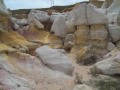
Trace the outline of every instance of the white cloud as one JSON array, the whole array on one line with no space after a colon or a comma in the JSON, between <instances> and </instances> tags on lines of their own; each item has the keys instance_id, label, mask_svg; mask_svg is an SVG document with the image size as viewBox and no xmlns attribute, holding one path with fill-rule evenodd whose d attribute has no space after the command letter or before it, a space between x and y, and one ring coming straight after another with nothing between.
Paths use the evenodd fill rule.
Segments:
<instances>
[{"instance_id":1,"label":"white cloud","mask_svg":"<svg viewBox=\"0 0 120 90\"><path fill-rule=\"evenodd\" d=\"M51 0L4 0L7 7L11 9L17 9L30 8L41 8L50 7L51 5ZM76 3L76 2L85 1L85 0L65 0L67 1L63 0L54 0L54 5L68 5ZM89 0L86 0L87 1Z\"/></svg>"}]
</instances>

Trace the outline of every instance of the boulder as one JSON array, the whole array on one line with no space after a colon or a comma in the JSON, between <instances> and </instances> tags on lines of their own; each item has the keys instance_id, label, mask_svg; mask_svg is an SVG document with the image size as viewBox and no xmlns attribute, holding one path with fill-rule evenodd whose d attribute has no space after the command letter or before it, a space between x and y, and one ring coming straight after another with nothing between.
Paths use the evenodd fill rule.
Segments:
<instances>
[{"instance_id":1,"label":"boulder","mask_svg":"<svg viewBox=\"0 0 120 90\"><path fill-rule=\"evenodd\" d=\"M116 49L106 55L105 55L103 60L96 63L93 67L94 69L95 67L95 71L93 72L98 73L110 75L116 75L120 74L120 64L119 66L120 60L120 49L118 49L120 48Z\"/></svg>"},{"instance_id":2,"label":"boulder","mask_svg":"<svg viewBox=\"0 0 120 90\"><path fill-rule=\"evenodd\" d=\"M77 63L84 65L87 65L92 64L96 62L96 57L93 53L92 48L92 46L85 46L87 47L82 47L84 48L80 49L80 51L78 51L76 55Z\"/></svg>"},{"instance_id":3,"label":"boulder","mask_svg":"<svg viewBox=\"0 0 120 90\"><path fill-rule=\"evenodd\" d=\"M54 13L54 11L50 17L50 21L53 22L59 17L62 16L65 18L65 16L61 13Z\"/></svg>"},{"instance_id":4,"label":"boulder","mask_svg":"<svg viewBox=\"0 0 120 90\"><path fill-rule=\"evenodd\" d=\"M120 27L117 25L116 25L112 24L114 25L110 24L108 26L108 30L111 38L112 40L112 42L116 42L120 40Z\"/></svg>"},{"instance_id":5,"label":"boulder","mask_svg":"<svg viewBox=\"0 0 120 90\"><path fill-rule=\"evenodd\" d=\"M111 50L115 49L115 46L112 42L108 42L108 48L107 46L108 51L113 51Z\"/></svg>"},{"instance_id":6,"label":"boulder","mask_svg":"<svg viewBox=\"0 0 120 90\"><path fill-rule=\"evenodd\" d=\"M60 52L58 49L52 49L47 46L43 46L41 47L35 50L37 51L35 51L36 53L39 57L42 62L50 68L56 71L59 71L69 75L72 75L73 71L73 67L74 68L71 62L65 54Z\"/></svg>"},{"instance_id":7,"label":"boulder","mask_svg":"<svg viewBox=\"0 0 120 90\"><path fill-rule=\"evenodd\" d=\"M17 19L14 17L10 17L10 19L12 23L16 23Z\"/></svg>"},{"instance_id":8,"label":"boulder","mask_svg":"<svg viewBox=\"0 0 120 90\"><path fill-rule=\"evenodd\" d=\"M37 19L39 21L48 21L50 19L48 14L46 12L42 11L35 10L31 10L31 11L28 16L28 20L31 21L33 20L33 18Z\"/></svg>"},{"instance_id":9,"label":"boulder","mask_svg":"<svg viewBox=\"0 0 120 90\"><path fill-rule=\"evenodd\" d=\"M36 19L33 20L35 21L33 21L35 26L40 29L43 29L44 27L44 26L41 22Z\"/></svg>"},{"instance_id":10,"label":"boulder","mask_svg":"<svg viewBox=\"0 0 120 90\"><path fill-rule=\"evenodd\" d=\"M114 0L110 7L107 9L107 15L109 20L108 29L110 36L112 40L112 42L117 43L120 39L119 35L120 33L119 19L119 14L120 10L119 12L120 7L120 3L119 0Z\"/></svg>"},{"instance_id":11,"label":"boulder","mask_svg":"<svg viewBox=\"0 0 120 90\"><path fill-rule=\"evenodd\" d=\"M117 25L118 25L118 13L109 13L111 14L107 14L108 22L108 24Z\"/></svg>"},{"instance_id":12,"label":"boulder","mask_svg":"<svg viewBox=\"0 0 120 90\"><path fill-rule=\"evenodd\" d=\"M16 19L16 24L20 25L21 26L28 25L28 20L26 19Z\"/></svg>"},{"instance_id":13,"label":"boulder","mask_svg":"<svg viewBox=\"0 0 120 90\"><path fill-rule=\"evenodd\" d=\"M88 23L89 25L96 24L107 24L108 20L106 14L106 10L104 9L97 8L97 7L91 4L88 4L87 7L87 15Z\"/></svg>"},{"instance_id":14,"label":"boulder","mask_svg":"<svg viewBox=\"0 0 120 90\"><path fill-rule=\"evenodd\" d=\"M73 90L94 90L92 88L84 84L80 84L82 85L76 85Z\"/></svg>"},{"instance_id":15,"label":"boulder","mask_svg":"<svg viewBox=\"0 0 120 90\"><path fill-rule=\"evenodd\" d=\"M83 3L84 4L80 4L77 8L76 7L73 13L74 19L75 26L76 25L84 25L88 24L87 19L87 14L86 16L87 8L87 4Z\"/></svg>"},{"instance_id":16,"label":"boulder","mask_svg":"<svg viewBox=\"0 0 120 90\"><path fill-rule=\"evenodd\" d=\"M67 34L65 40L64 41L65 43L70 41L73 42L74 42L75 36L72 34Z\"/></svg>"},{"instance_id":17,"label":"boulder","mask_svg":"<svg viewBox=\"0 0 120 90\"><path fill-rule=\"evenodd\" d=\"M16 31L17 30L19 29L19 25L15 23L14 23L13 27Z\"/></svg>"},{"instance_id":18,"label":"boulder","mask_svg":"<svg viewBox=\"0 0 120 90\"><path fill-rule=\"evenodd\" d=\"M55 20L51 28L51 31L54 32L55 35L61 37L61 38L65 38L68 30L67 25L64 18L61 16Z\"/></svg>"},{"instance_id":19,"label":"boulder","mask_svg":"<svg viewBox=\"0 0 120 90\"><path fill-rule=\"evenodd\" d=\"M75 44L75 43L70 41L65 43L64 44L64 48L65 50L69 50L76 45Z\"/></svg>"}]
</instances>

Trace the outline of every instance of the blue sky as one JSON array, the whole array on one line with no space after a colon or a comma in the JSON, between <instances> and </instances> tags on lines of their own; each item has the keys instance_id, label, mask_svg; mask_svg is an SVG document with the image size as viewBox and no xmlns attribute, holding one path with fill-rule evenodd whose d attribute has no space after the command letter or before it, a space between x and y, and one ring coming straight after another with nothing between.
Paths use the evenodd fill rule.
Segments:
<instances>
[{"instance_id":1,"label":"blue sky","mask_svg":"<svg viewBox=\"0 0 120 90\"><path fill-rule=\"evenodd\" d=\"M5 4L6 4L7 8L9 8L13 10L14 9L21 9L34 8L41 8L50 7L51 5L51 0L4 0ZM54 5L68 5L73 4L77 2L84 1L89 1L87 0L54 0Z\"/></svg>"}]
</instances>

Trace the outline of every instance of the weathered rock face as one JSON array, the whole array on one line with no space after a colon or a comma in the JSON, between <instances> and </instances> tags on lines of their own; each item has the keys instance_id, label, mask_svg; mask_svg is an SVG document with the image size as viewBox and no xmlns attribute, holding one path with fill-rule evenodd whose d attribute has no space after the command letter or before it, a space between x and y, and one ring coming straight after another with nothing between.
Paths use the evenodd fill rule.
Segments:
<instances>
[{"instance_id":1,"label":"weathered rock face","mask_svg":"<svg viewBox=\"0 0 120 90\"><path fill-rule=\"evenodd\" d=\"M102 6L101 7L102 9L106 9L112 4L114 0L105 0Z\"/></svg>"},{"instance_id":2,"label":"weathered rock face","mask_svg":"<svg viewBox=\"0 0 120 90\"><path fill-rule=\"evenodd\" d=\"M9 27L9 25L10 21L8 16L10 15L10 14L5 5L3 1L4 0L0 0L0 28L8 29Z\"/></svg>"},{"instance_id":3,"label":"weathered rock face","mask_svg":"<svg viewBox=\"0 0 120 90\"><path fill-rule=\"evenodd\" d=\"M44 47L41 47L37 49L36 48L36 52L39 57L45 65L46 65L50 68L56 71L60 71L66 74L71 75L72 75L73 70L73 66L71 62L66 55L62 53L58 50L56 49L52 49L46 46L42 46Z\"/></svg>"},{"instance_id":4,"label":"weathered rock face","mask_svg":"<svg viewBox=\"0 0 120 90\"><path fill-rule=\"evenodd\" d=\"M35 18L33 22L34 24L37 28L42 29L44 28L44 25L40 22L37 20Z\"/></svg>"},{"instance_id":5,"label":"weathered rock face","mask_svg":"<svg viewBox=\"0 0 120 90\"><path fill-rule=\"evenodd\" d=\"M112 41L113 42L115 43L116 42L120 40L120 27L117 25L113 25L109 24L108 26L108 30L110 34Z\"/></svg>"},{"instance_id":6,"label":"weathered rock face","mask_svg":"<svg viewBox=\"0 0 120 90\"><path fill-rule=\"evenodd\" d=\"M78 51L76 55L77 63L80 64L85 65L89 65L95 63L97 58L96 57L93 53L92 48L91 46L85 46L87 47L83 47L80 51Z\"/></svg>"},{"instance_id":7,"label":"weathered rock face","mask_svg":"<svg viewBox=\"0 0 120 90\"><path fill-rule=\"evenodd\" d=\"M51 28L51 31L54 32L55 35L61 37L61 38L65 38L67 34L68 29L67 26L67 25L64 18L61 16L55 20Z\"/></svg>"},{"instance_id":8,"label":"weathered rock face","mask_svg":"<svg viewBox=\"0 0 120 90\"><path fill-rule=\"evenodd\" d=\"M72 34L67 34L65 39L64 42L65 43L70 42L68 41L74 42L75 40L75 36Z\"/></svg>"},{"instance_id":9,"label":"weathered rock face","mask_svg":"<svg viewBox=\"0 0 120 90\"><path fill-rule=\"evenodd\" d=\"M10 15L8 14L10 14L5 5L3 0L0 0L0 14Z\"/></svg>"},{"instance_id":10,"label":"weathered rock face","mask_svg":"<svg viewBox=\"0 0 120 90\"><path fill-rule=\"evenodd\" d=\"M104 9L99 9L93 5L92 4L88 4L87 7L87 20L89 25L96 24L107 24L108 20L105 14L106 14L106 10Z\"/></svg>"},{"instance_id":11,"label":"weathered rock face","mask_svg":"<svg viewBox=\"0 0 120 90\"><path fill-rule=\"evenodd\" d=\"M93 68L96 68L95 72L103 74L113 75L120 74L120 64L119 66L120 60L120 52L119 48L117 49L116 49L104 56L105 57L104 60L97 63L95 65Z\"/></svg>"},{"instance_id":12,"label":"weathered rock face","mask_svg":"<svg viewBox=\"0 0 120 90\"><path fill-rule=\"evenodd\" d=\"M89 26L85 25L81 25L77 26L77 31L75 32L76 44L87 45L88 45L89 31Z\"/></svg>"},{"instance_id":13,"label":"weathered rock face","mask_svg":"<svg viewBox=\"0 0 120 90\"><path fill-rule=\"evenodd\" d=\"M77 12L75 13L79 13L76 11L78 10L79 12L80 13L76 15L75 18L76 18L75 21L78 20L83 21L80 19L82 19L87 23L78 23L74 25L77 25L77 29L75 33L76 43L78 45L82 45L84 46L91 45L98 48L107 48L108 38L108 34L106 25L108 21L106 14L106 10L104 9L99 9L95 6L91 4L85 5L87 4L81 4L78 9L78 7L77 8L76 10L73 10ZM83 12L79 11L80 9L81 7L82 11L84 7L84 15Z\"/></svg>"},{"instance_id":14,"label":"weathered rock face","mask_svg":"<svg viewBox=\"0 0 120 90\"><path fill-rule=\"evenodd\" d=\"M89 44L99 48L107 48L108 39L108 35L107 28L105 25L91 25L90 32L89 37L90 35L90 40Z\"/></svg>"},{"instance_id":15,"label":"weathered rock face","mask_svg":"<svg viewBox=\"0 0 120 90\"><path fill-rule=\"evenodd\" d=\"M73 11L75 25L86 25L87 23L87 17L86 13L87 9L87 4L80 4L76 9L75 11L74 9L74 13Z\"/></svg>"},{"instance_id":16,"label":"weathered rock face","mask_svg":"<svg viewBox=\"0 0 120 90\"><path fill-rule=\"evenodd\" d=\"M33 56L31 56L27 54L22 53L18 53L14 52L16 53L12 53L5 55L7 54L0 54L0 80L1 86L0 84L0 89L5 90L58 90L63 89L68 90L72 90L74 84L73 83L73 78L59 72L53 71L48 68L39 61L41 60L39 60Z\"/></svg>"},{"instance_id":17,"label":"weathered rock face","mask_svg":"<svg viewBox=\"0 0 120 90\"><path fill-rule=\"evenodd\" d=\"M14 31L10 30L9 31L0 29L0 42L13 48L18 50L25 49L23 50L28 51L28 47L30 46L34 46L34 44L30 42L29 42L23 37Z\"/></svg>"},{"instance_id":18,"label":"weathered rock face","mask_svg":"<svg viewBox=\"0 0 120 90\"><path fill-rule=\"evenodd\" d=\"M51 32L48 32L42 29L40 29L41 27L42 26L38 23L40 26L40 28L36 27L35 23L33 22L31 23L30 24L27 30L26 29L22 35L27 39L27 40L32 42L36 42L40 43L41 41L41 43L50 44L60 44L63 42L60 40L61 39L52 34L49 33Z\"/></svg>"},{"instance_id":19,"label":"weathered rock face","mask_svg":"<svg viewBox=\"0 0 120 90\"><path fill-rule=\"evenodd\" d=\"M119 12L120 7L120 3L119 0L114 0L110 7L107 9L107 13L114 13Z\"/></svg>"},{"instance_id":20,"label":"weathered rock face","mask_svg":"<svg viewBox=\"0 0 120 90\"><path fill-rule=\"evenodd\" d=\"M120 40L119 33L120 35L119 19L119 14L120 4L119 0L114 0L110 7L107 9L107 14L109 22L108 25L108 29L110 36L112 40L112 42L116 43L117 42Z\"/></svg>"},{"instance_id":21,"label":"weathered rock face","mask_svg":"<svg viewBox=\"0 0 120 90\"><path fill-rule=\"evenodd\" d=\"M75 33L76 40L76 44L85 45L92 45L99 48L107 48L108 38L108 33L105 25L91 25L90 29L89 26L85 25L80 25L82 26L77 26L77 31Z\"/></svg>"}]
</instances>

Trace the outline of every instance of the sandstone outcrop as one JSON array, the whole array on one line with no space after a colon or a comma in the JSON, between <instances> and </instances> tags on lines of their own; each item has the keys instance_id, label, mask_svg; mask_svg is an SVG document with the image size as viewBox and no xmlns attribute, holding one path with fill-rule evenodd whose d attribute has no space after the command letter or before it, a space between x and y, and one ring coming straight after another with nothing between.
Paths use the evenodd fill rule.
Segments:
<instances>
[{"instance_id":1,"label":"sandstone outcrop","mask_svg":"<svg viewBox=\"0 0 120 90\"><path fill-rule=\"evenodd\" d=\"M76 42L75 40L76 44L84 45L88 45L89 31L89 26L85 25L81 25L77 26L77 30L76 30L75 34Z\"/></svg>"},{"instance_id":2,"label":"sandstone outcrop","mask_svg":"<svg viewBox=\"0 0 120 90\"><path fill-rule=\"evenodd\" d=\"M53 24L51 28L51 32L54 32L55 35L61 37L61 38L65 38L67 34L68 29L67 26L67 25L64 18L61 16L57 18L53 23Z\"/></svg>"},{"instance_id":3,"label":"sandstone outcrop","mask_svg":"<svg viewBox=\"0 0 120 90\"><path fill-rule=\"evenodd\" d=\"M88 24L87 19L86 10L87 12L87 4L80 4L76 9L76 11L75 9L73 13L74 17L74 21L75 25L87 25Z\"/></svg>"},{"instance_id":4,"label":"sandstone outcrop","mask_svg":"<svg viewBox=\"0 0 120 90\"><path fill-rule=\"evenodd\" d=\"M50 10L55 7L52 7L48 10L43 11L35 10L30 11L29 15L26 14L26 18L22 19L15 18L10 16L8 11L3 2L3 0L0 1L0 61L0 90L60 90L96 90L100 87L93 87L91 82L87 82L93 79L101 80L101 78L97 78L104 75L100 75L98 74L111 75L120 75L120 34L119 30L120 24L120 12L118 12L119 8L119 4L120 4L118 0L114 0L113 4L109 7L111 1L106 0L102 8L98 8L90 3L88 4L82 3L78 4L74 7L72 11L68 12L61 12L53 10L51 13ZM94 5L99 5L95 2L100 2L97 0L92 0ZM91 75L96 75L96 73L99 77L91 77ZM13 24L11 26L12 28L9 27L9 24ZM9 29L5 29L6 25ZM96 80L92 82L96 84ZM81 85L75 85L79 83ZM119 87L119 84L115 85ZM93 73L90 72L92 69ZM107 85L101 85L106 86Z\"/></svg>"},{"instance_id":5,"label":"sandstone outcrop","mask_svg":"<svg viewBox=\"0 0 120 90\"><path fill-rule=\"evenodd\" d=\"M91 45L97 48L107 48L108 38L108 33L106 25L108 21L106 14L106 10L104 9L100 9L95 6L91 4L81 4L78 8L77 6L76 13L80 13L78 14L73 18L76 18L75 21L79 20L82 21L84 20L85 23L77 22L77 24L75 24L77 27L77 29L75 33L76 43L78 45L82 45L84 46ZM81 10L81 9L85 11L84 12L80 11L80 12L77 11Z\"/></svg>"},{"instance_id":6,"label":"sandstone outcrop","mask_svg":"<svg viewBox=\"0 0 120 90\"><path fill-rule=\"evenodd\" d=\"M115 49L111 52L104 56L105 57L104 60L100 61L99 62L95 64L93 68L96 68L95 73L98 73L110 75L115 75L120 74L120 65L119 67L120 59L120 52L119 48L117 49Z\"/></svg>"},{"instance_id":7,"label":"sandstone outcrop","mask_svg":"<svg viewBox=\"0 0 120 90\"><path fill-rule=\"evenodd\" d=\"M27 52L28 50L29 45L30 46L34 46L35 44L27 41L27 40L16 32L11 30L9 31L0 29L0 42L11 47L15 49L19 49L18 50L22 48L24 48Z\"/></svg>"},{"instance_id":8,"label":"sandstone outcrop","mask_svg":"<svg viewBox=\"0 0 120 90\"><path fill-rule=\"evenodd\" d=\"M0 89L7 90L40 90L38 89L43 90L60 90L58 89L72 90L73 86L73 78L59 72L53 71L48 68L41 63L36 57L23 53L11 53L9 54L0 54L0 80L1 86L0 84ZM69 86L68 84L69 82Z\"/></svg>"},{"instance_id":9,"label":"sandstone outcrop","mask_svg":"<svg viewBox=\"0 0 120 90\"><path fill-rule=\"evenodd\" d=\"M30 23L30 24L27 30L26 29L22 35L27 39L27 40L32 42L36 42L41 43L39 42L46 44L61 44L61 42L60 38L57 37L49 32L48 32L43 29L36 28L36 26L34 22Z\"/></svg>"},{"instance_id":10,"label":"sandstone outcrop","mask_svg":"<svg viewBox=\"0 0 120 90\"><path fill-rule=\"evenodd\" d=\"M107 48L108 40L108 34L107 27L105 25L99 24L101 25L98 24L96 25L91 25L90 32L89 37L90 35L90 40L89 44L96 47L101 48L105 48L103 49Z\"/></svg>"},{"instance_id":11,"label":"sandstone outcrop","mask_svg":"<svg viewBox=\"0 0 120 90\"><path fill-rule=\"evenodd\" d=\"M120 4L119 0L114 0L110 7L107 9L107 14L109 22L108 25L108 30L110 34L110 36L112 40L112 42L116 43L117 42L119 41L120 37L119 36L120 32L118 31L120 31L119 20L119 12L120 6L119 8Z\"/></svg>"},{"instance_id":12,"label":"sandstone outcrop","mask_svg":"<svg viewBox=\"0 0 120 90\"><path fill-rule=\"evenodd\" d=\"M107 24L108 20L106 16L106 10L104 9L100 9L91 4L88 4L87 7L87 20L89 25L96 24Z\"/></svg>"},{"instance_id":13,"label":"sandstone outcrop","mask_svg":"<svg viewBox=\"0 0 120 90\"><path fill-rule=\"evenodd\" d=\"M37 51L35 51L44 64L50 68L56 71L60 71L66 74L71 75L72 75L74 67L73 66L71 62L65 54L60 52L60 51L56 49L52 49L46 46L43 46L37 49L35 50Z\"/></svg>"},{"instance_id":14,"label":"sandstone outcrop","mask_svg":"<svg viewBox=\"0 0 120 90\"><path fill-rule=\"evenodd\" d=\"M50 19L48 14L46 12L37 10L31 10L31 11L28 16L28 20L31 21L35 18L36 19L39 21L48 21Z\"/></svg>"},{"instance_id":15,"label":"sandstone outcrop","mask_svg":"<svg viewBox=\"0 0 120 90\"><path fill-rule=\"evenodd\" d=\"M85 47L81 48L83 49L79 49L81 50L77 52L76 56L77 62L78 64L87 65L95 63L97 59L92 50L92 46L87 46Z\"/></svg>"}]
</instances>

